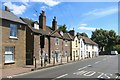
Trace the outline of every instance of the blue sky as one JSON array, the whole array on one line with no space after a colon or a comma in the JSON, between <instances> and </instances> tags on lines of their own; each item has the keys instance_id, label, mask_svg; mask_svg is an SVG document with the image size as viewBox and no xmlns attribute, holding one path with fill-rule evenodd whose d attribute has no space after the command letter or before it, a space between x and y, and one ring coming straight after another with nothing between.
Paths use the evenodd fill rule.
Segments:
<instances>
[{"instance_id":1,"label":"blue sky","mask_svg":"<svg viewBox=\"0 0 120 80\"><path fill-rule=\"evenodd\" d=\"M4 5L8 6L11 11L15 14L20 17L24 17L29 18L34 20L38 20L38 17L42 9L43 10L44 10L46 14L46 17L47 25L51 26L52 20L55 15L57 17L57 21L58 25L61 25L66 24L68 30L74 29L77 32L83 32L87 33L90 38L91 36L91 32L95 30L96 29L100 29L100 28L104 29L109 30L113 29L118 35L118 2L61 2L50 0L49 0L46 2L42 0L31 0L35 2L3 2L1 8L4 9Z\"/></svg>"}]
</instances>

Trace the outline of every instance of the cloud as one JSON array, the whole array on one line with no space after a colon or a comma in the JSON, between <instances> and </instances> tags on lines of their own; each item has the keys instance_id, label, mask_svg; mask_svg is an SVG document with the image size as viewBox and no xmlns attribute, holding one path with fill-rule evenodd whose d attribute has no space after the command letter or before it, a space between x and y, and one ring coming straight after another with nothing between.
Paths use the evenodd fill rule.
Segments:
<instances>
[{"instance_id":1,"label":"cloud","mask_svg":"<svg viewBox=\"0 0 120 80\"><path fill-rule=\"evenodd\" d=\"M94 31L99 28L89 27L88 28L87 24L80 24L79 28L77 29L83 30Z\"/></svg>"},{"instance_id":2,"label":"cloud","mask_svg":"<svg viewBox=\"0 0 120 80\"><path fill-rule=\"evenodd\" d=\"M11 2L7 2L2 5L4 5L8 7L8 8L12 10L10 11L17 15L23 14L25 11L27 6L23 5L17 6L19 5L14 4Z\"/></svg>"},{"instance_id":3,"label":"cloud","mask_svg":"<svg viewBox=\"0 0 120 80\"><path fill-rule=\"evenodd\" d=\"M37 16L34 12L33 16Z\"/></svg>"},{"instance_id":4,"label":"cloud","mask_svg":"<svg viewBox=\"0 0 120 80\"><path fill-rule=\"evenodd\" d=\"M44 11L49 7L45 6L43 6L42 5L41 10L45 10Z\"/></svg>"},{"instance_id":5,"label":"cloud","mask_svg":"<svg viewBox=\"0 0 120 80\"><path fill-rule=\"evenodd\" d=\"M118 8L116 7L108 7L106 8L102 9L104 8L100 9L95 9L90 11L83 14L84 19L80 21L82 22L81 23L88 21L90 21L103 17L108 16L113 14L118 13Z\"/></svg>"},{"instance_id":6,"label":"cloud","mask_svg":"<svg viewBox=\"0 0 120 80\"><path fill-rule=\"evenodd\" d=\"M88 30L92 31L96 30L96 28L90 27L79 27L80 30Z\"/></svg>"},{"instance_id":7,"label":"cloud","mask_svg":"<svg viewBox=\"0 0 120 80\"><path fill-rule=\"evenodd\" d=\"M30 0L30 2L42 2L51 7L52 7L59 4L60 2L59 1L51 0Z\"/></svg>"},{"instance_id":8,"label":"cloud","mask_svg":"<svg viewBox=\"0 0 120 80\"><path fill-rule=\"evenodd\" d=\"M118 8L116 7L108 7L110 8L99 9L95 9L85 14L85 15L90 16L88 15L97 16L105 16L113 14L118 12Z\"/></svg>"}]
</instances>

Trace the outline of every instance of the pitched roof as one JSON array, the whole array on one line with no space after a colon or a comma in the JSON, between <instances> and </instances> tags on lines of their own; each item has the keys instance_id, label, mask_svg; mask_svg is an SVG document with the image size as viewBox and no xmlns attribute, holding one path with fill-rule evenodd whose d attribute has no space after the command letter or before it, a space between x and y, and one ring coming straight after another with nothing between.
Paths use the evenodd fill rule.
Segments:
<instances>
[{"instance_id":1,"label":"pitched roof","mask_svg":"<svg viewBox=\"0 0 120 80\"><path fill-rule=\"evenodd\" d=\"M79 35L78 34L78 39L82 38L86 44L97 45L99 45L90 39L90 38Z\"/></svg>"},{"instance_id":2,"label":"pitched roof","mask_svg":"<svg viewBox=\"0 0 120 80\"><path fill-rule=\"evenodd\" d=\"M20 18L26 23L27 23L28 26L33 32L38 33L42 35L49 35L49 33L48 32L41 29L37 30L39 29L35 29L33 28L34 24L32 23L37 22L32 20L31 20L27 18Z\"/></svg>"},{"instance_id":3,"label":"pitched roof","mask_svg":"<svg viewBox=\"0 0 120 80\"><path fill-rule=\"evenodd\" d=\"M68 33L63 33L63 39L72 40L72 38L70 34Z\"/></svg>"},{"instance_id":4,"label":"pitched roof","mask_svg":"<svg viewBox=\"0 0 120 80\"><path fill-rule=\"evenodd\" d=\"M85 43L95 45L99 45L93 41L89 38L82 36L83 39Z\"/></svg>"},{"instance_id":5,"label":"pitched roof","mask_svg":"<svg viewBox=\"0 0 120 80\"><path fill-rule=\"evenodd\" d=\"M26 24L14 14L11 12L5 11L1 9L0 10L0 15L1 13L0 18L7 20L16 22L24 24Z\"/></svg>"},{"instance_id":6,"label":"pitched roof","mask_svg":"<svg viewBox=\"0 0 120 80\"><path fill-rule=\"evenodd\" d=\"M59 35L59 30L58 29L54 32L54 31L50 26L46 26L46 30L50 33L54 33L52 34L50 35L53 37L55 37L62 38L60 34Z\"/></svg>"}]
</instances>

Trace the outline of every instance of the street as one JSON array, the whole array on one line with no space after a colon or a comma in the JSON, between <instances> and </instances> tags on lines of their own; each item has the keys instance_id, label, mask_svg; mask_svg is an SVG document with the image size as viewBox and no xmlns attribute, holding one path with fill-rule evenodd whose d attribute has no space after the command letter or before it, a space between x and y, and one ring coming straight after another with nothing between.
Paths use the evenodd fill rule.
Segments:
<instances>
[{"instance_id":1,"label":"street","mask_svg":"<svg viewBox=\"0 0 120 80\"><path fill-rule=\"evenodd\" d=\"M95 79L100 78L108 79L111 78L115 78L115 79L119 77L115 74L118 72L118 55L106 55L104 56L99 56L94 58L82 60L81 61L77 61L75 62L62 65L53 67L40 70L38 70L31 72L18 75L13 76L13 78L49 78L53 80L58 80L62 78L97 78Z\"/></svg>"}]
</instances>

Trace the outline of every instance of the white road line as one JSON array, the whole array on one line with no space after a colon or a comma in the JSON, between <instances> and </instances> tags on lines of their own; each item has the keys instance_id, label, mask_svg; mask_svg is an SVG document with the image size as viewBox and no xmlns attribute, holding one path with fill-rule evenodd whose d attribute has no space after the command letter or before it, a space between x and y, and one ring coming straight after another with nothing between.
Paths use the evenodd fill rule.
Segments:
<instances>
[{"instance_id":1,"label":"white road line","mask_svg":"<svg viewBox=\"0 0 120 80\"><path fill-rule=\"evenodd\" d=\"M102 78L102 75L104 75L104 73L102 73L96 78Z\"/></svg>"},{"instance_id":2,"label":"white road line","mask_svg":"<svg viewBox=\"0 0 120 80\"><path fill-rule=\"evenodd\" d=\"M95 74L97 72L91 71L88 72L83 75L86 76L91 76Z\"/></svg>"},{"instance_id":3,"label":"white road line","mask_svg":"<svg viewBox=\"0 0 120 80\"><path fill-rule=\"evenodd\" d=\"M104 75L108 78L111 78L106 74Z\"/></svg>"},{"instance_id":4,"label":"white road line","mask_svg":"<svg viewBox=\"0 0 120 80\"><path fill-rule=\"evenodd\" d=\"M98 61L96 62L94 63L96 64L100 62L102 61Z\"/></svg>"},{"instance_id":5,"label":"white road line","mask_svg":"<svg viewBox=\"0 0 120 80\"><path fill-rule=\"evenodd\" d=\"M83 67L77 70L81 70L87 68L89 66L84 66L86 67Z\"/></svg>"},{"instance_id":6,"label":"white road line","mask_svg":"<svg viewBox=\"0 0 120 80\"><path fill-rule=\"evenodd\" d=\"M93 65L87 65L87 67L91 67Z\"/></svg>"},{"instance_id":7,"label":"white road line","mask_svg":"<svg viewBox=\"0 0 120 80\"><path fill-rule=\"evenodd\" d=\"M118 78L118 76L115 77Z\"/></svg>"},{"instance_id":8,"label":"white road line","mask_svg":"<svg viewBox=\"0 0 120 80\"><path fill-rule=\"evenodd\" d=\"M69 74L66 74L62 75L58 77L55 78L61 78L68 75Z\"/></svg>"}]
</instances>

